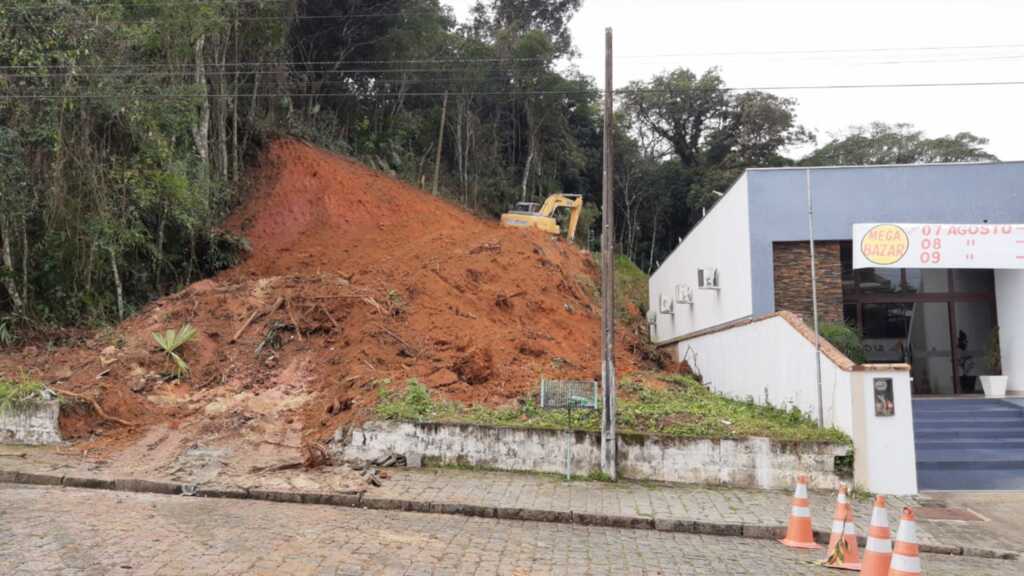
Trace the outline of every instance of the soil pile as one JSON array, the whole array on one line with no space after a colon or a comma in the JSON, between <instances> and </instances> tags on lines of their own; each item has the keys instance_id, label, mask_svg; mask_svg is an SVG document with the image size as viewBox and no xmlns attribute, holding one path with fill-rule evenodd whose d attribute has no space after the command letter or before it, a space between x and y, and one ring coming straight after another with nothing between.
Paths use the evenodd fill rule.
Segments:
<instances>
[{"instance_id":1,"label":"soil pile","mask_svg":"<svg viewBox=\"0 0 1024 576\"><path fill-rule=\"evenodd\" d=\"M400 389L413 377L447 399L496 405L535 391L541 378L599 379L600 357L597 270L590 256L564 241L533 230L503 228L362 165L293 140L271 143L251 179L255 186L249 200L225 225L251 241L251 256L240 266L151 304L128 321L77 346L47 352L32 348L0 358L0 372L13 374L24 368L57 387L95 399L107 415L133 423L132 429L108 422L87 405L71 405L64 417L65 432L75 438L100 433L108 446L114 438L133 441L152 457L166 445L168 459L182 464L180 447L234 441L296 448L329 437L340 424L369 417L382 389ZM173 366L154 344L151 333L177 327L190 322L200 334L181 351L192 373L180 383L166 378ZM633 332L620 329L618 368L624 372L640 369Z\"/></svg>"}]
</instances>

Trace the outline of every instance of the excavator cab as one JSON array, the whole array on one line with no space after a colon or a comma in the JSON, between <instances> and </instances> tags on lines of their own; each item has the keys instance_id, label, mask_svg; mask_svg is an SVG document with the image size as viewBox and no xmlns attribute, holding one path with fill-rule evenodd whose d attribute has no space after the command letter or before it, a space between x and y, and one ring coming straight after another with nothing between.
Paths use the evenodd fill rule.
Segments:
<instances>
[{"instance_id":1,"label":"excavator cab","mask_svg":"<svg viewBox=\"0 0 1024 576\"><path fill-rule=\"evenodd\" d=\"M517 202L514 207L510 211L511 213L520 214L538 214L541 205L539 203L529 202Z\"/></svg>"},{"instance_id":2,"label":"excavator cab","mask_svg":"<svg viewBox=\"0 0 1024 576\"><path fill-rule=\"evenodd\" d=\"M569 240L573 240L583 204L581 195L555 194L548 197L542 205L531 202L519 202L508 212L502 215L501 222L503 226L535 227L551 234L560 235L562 230L554 215L557 208L568 208L570 212L566 235Z\"/></svg>"}]
</instances>

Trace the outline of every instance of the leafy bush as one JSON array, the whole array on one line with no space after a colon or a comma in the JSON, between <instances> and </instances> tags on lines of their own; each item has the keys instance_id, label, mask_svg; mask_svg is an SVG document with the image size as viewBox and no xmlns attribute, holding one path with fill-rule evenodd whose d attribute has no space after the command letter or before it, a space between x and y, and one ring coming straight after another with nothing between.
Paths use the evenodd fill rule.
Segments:
<instances>
[{"instance_id":1,"label":"leafy bush","mask_svg":"<svg viewBox=\"0 0 1024 576\"><path fill-rule=\"evenodd\" d=\"M186 324L178 330L169 329L164 333L152 333L154 339L172 361L175 365L175 375L180 379L189 372L189 367L187 363L177 352L178 349L189 341L195 336L197 332L195 328L189 324Z\"/></svg>"},{"instance_id":2,"label":"leafy bush","mask_svg":"<svg viewBox=\"0 0 1024 576\"><path fill-rule=\"evenodd\" d=\"M860 334L852 327L843 323L835 323L827 322L820 325L820 335L834 346L852 361L859 364L866 362L867 359L863 349L863 345Z\"/></svg>"},{"instance_id":3,"label":"leafy bush","mask_svg":"<svg viewBox=\"0 0 1024 576\"><path fill-rule=\"evenodd\" d=\"M0 377L0 412L14 410L34 405L46 399L46 389L42 383L31 378L11 379Z\"/></svg>"},{"instance_id":4,"label":"leafy bush","mask_svg":"<svg viewBox=\"0 0 1024 576\"><path fill-rule=\"evenodd\" d=\"M415 379L409 379L405 393L401 397L393 398L384 388L380 388L381 401L378 405L377 411L380 416L386 419L404 421L423 421L436 413L436 409L428 390Z\"/></svg>"}]
</instances>

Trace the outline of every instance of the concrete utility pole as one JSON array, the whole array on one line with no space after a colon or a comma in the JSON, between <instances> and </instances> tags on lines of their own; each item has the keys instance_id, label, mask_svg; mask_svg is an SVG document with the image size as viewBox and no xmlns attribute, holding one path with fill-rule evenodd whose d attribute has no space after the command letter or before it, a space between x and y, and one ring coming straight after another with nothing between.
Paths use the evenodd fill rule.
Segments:
<instances>
[{"instance_id":1,"label":"concrete utility pole","mask_svg":"<svg viewBox=\"0 0 1024 576\"><path fill-rule=\"evenodd\" d=\"M818 425L824 427L823 410L823 399L821 365L821 349L817 298L816 265L813 202L812 198L810 169L806 169L806 187L809 224L809 240L811 264L811 277L813 320L815 336L817 397L818 397Z\"/></svg>"},{"instance_id":2,"label":"concrete utility pole","mask_svg":"<svg viewBox=\"0 0 1024 576\"><path fill-rule=\"evenodd\" d=\"M613 180L613 91L612 28L606 28L606 59L603 150L603 194L601 247L602 259L602 359L602 391L603 395L602 426L602 471L612 480L617 479L616 462L617 458L616 411L616 380L614 362L614 207Z\"/></svg>"}]
</instances>

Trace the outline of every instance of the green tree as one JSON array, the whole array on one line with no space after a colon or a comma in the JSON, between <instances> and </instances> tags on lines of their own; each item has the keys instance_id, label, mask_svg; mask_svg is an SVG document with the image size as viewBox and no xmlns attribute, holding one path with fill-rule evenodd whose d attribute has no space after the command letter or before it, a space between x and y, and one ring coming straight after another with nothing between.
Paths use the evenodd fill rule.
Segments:
<instances>
[{"instance_id":1,"label":"green tree","mask_svg":"<svg viewBox=\"0 0 1024 576\"><path fill-rule=\"evenodd\" d=\"M910 124L901 123L892 125L877 122L867 126L855 126L842 135L835 136L827 143L810 154L801 161L802 165L816 166L825 165L861 165L953 162L996 161L996 157L984 149L989 140L966 132L930 139Z\"/></svg>"}]
</instances>

